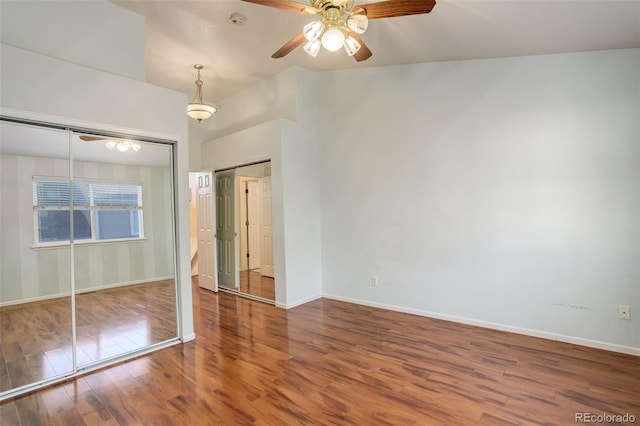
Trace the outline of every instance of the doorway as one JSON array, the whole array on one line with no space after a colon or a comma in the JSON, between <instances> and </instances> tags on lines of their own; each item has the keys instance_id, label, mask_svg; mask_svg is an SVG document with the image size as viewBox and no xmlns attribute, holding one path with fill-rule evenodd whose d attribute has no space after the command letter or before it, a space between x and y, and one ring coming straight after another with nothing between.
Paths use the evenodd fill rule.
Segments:
<instances>
[{"instance_id":1,"label":"doorway","mask_svg":"<svg viewBox=\"0 0 640 426\"><path fill-rule=\"evenodd\" d=\"M270 300L275 300L275 290L273 256L273 238L270 163L266 172L264 164L242 167L237 170L237 178L239 241L238 249L239 267L239 292Z\"/></svg>"},{"instance_id":2,"label":"doorway","mask_svg":"<svg viewBox=\"0 0 640 426\"><path fill-rule=\"evenodd\" d=\"M266 302L275 303L275 273L273 257L273 233L272 212L271 167L270 160L229 169L194 174L192 194L197 205L191 210L197 212L197 218L192 218L193 223L197 223L197 272L201 287L215 291L219 289ZM215 246L215 254L205 248Z\"/></svg>"}]
</instances>

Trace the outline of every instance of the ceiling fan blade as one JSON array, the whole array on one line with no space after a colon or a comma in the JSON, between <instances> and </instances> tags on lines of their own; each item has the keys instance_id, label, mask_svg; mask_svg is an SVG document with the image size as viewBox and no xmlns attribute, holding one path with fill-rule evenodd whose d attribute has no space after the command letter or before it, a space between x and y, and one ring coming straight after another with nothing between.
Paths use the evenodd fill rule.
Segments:
<instances>
[{"instance_id":1,"label":"ceiling fan blade","mask_svg":"<svg viewBox=\"0 0 640 426\"><path fill-rule=\"evenodd\" d=\"M272 55L272 58L281 58L285 56L302 44L306 41L303 32L294 37L286 43Z\"/></svg>"},{"instance_id":2,"label":"ceiling fan blade","mask_svg":"<svg viewBox=\"0 0 640 426\"><path fill-rule=\"evenodd\" d=\"M83 141L87 142L103 140L107 139L103 137L90 136L84 135L79 136L79 138Z\"/></svg>"},{"instance_id":3,"label":"ceiling fan blade","mask_svg":"<svg viewBox=\"0 0 640 426\"><path fill-rule=\"evenodd\" d=\"M310 6L303 4L290 0L241 0L243 1L284 10L299 13L308 13Z\"/></svg>"},{"instance_id":4,"label":"ceiling fan blade","mask_svg":"<svg viewBox=\"0 0 640 426\"><path fill-rule=\"evenodd\" d=\"M361 46L359 50L352 57L358 62L364 61L372 56L372 52L358 34L353 31L348 32L352 38L353 37Z\"/></svg>"},{"instance_id":5,"label":"ceiling fan blade","mask_svg":"<svg viewBox=\"0 0 640 426\"><path fill-rule=\"evenodd\" d=\"M359 5L356 7L364 9L368 19L376 19L428 13L432 10L436 3L436 0L386 0L388 1Z\"/></svg>"}]
</instances>

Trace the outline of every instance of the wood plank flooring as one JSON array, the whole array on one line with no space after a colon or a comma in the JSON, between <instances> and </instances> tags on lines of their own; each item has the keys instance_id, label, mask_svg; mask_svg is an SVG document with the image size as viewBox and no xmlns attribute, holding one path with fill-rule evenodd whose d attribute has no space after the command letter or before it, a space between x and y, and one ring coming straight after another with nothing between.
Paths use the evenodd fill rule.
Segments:
<instances>
[{"instance_id":1,"label":"wood plank flooring","mask_svg":"<svg viewBox=\"0 0 640 426\"><path fill-rule=\"evenodd\" d=\"M80 294L76 296L77 345L77 361L80 366L99 361L176 337L177 333L174 293L174 280L165 280ZM72 371L71 302L69 297L4 307L0 308L0 392L38 381L54 377Z\"/></svg>"},{"instance_id":2,"label":"wood plank flooring","mask_svg":"<svg viewBox=\"0 0 640 426\"><path fill-rule=\"evenodd\" d=\"M249 271L240 271L240 284L239 288L240 292L259 297L273 301L275 300L275 283L274 278L260 275L259 270L253 270Z\"/></svg>"},{"instance_id":3,"label":"wood plank flooring","mask_svg":"<svg viewBox=\"0 0 640 426\"><path fill-rule=\"evenodd\" d=\"M640 358L636 357L324 299L317 300L287 311L222 292L210 292L193 285L197 340L148 355L0 405L1 425L141 425L271 425L316 424L358 425L457 425L574 424L576 413L632 414L640 423Z\"/></svg>"}]
</instances>

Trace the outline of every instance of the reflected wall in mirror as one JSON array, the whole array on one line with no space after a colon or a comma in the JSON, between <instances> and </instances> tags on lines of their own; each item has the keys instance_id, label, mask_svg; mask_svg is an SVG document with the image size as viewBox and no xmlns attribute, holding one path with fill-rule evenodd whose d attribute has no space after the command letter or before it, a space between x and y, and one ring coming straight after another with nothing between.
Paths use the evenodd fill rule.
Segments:
<instances>
[{"instance_id":1,"label":"reflected wall in mirror","mask_svg":"<svg viewBox=\"0 0 640 426\"><path fill-rule=\"evenodd\" d=\"M89 135L74 134L72 138L73 150L74 215L82 218L82 226L74 226L74 231L79 233L74 239L73 249L76 296L77 359L79 366L101 361L177 337L172 199L171 145L97 137Z\"/></svg>"},{"instance_id":2,"label":"reflected wall in mirror","mask_svg":"<svg viewBox=\"0 0 640 426\"><path fill-rule=\"evenodd\" d=\"M69 241L70 232L69 177L69 133L65 131L0 121L0 393L73 372L72 312L71 295L71 261ZM56 176L62 185L44 184L38 188L35 182L43 176ZM54 241L67 241L62 245L57 245Z\"/></svg>"}]
</instances>

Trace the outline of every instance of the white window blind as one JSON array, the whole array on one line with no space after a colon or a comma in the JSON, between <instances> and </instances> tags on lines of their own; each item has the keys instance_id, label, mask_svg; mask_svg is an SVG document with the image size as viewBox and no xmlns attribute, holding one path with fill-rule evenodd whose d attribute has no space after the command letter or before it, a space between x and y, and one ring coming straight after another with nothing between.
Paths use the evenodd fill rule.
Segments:
<instances>
[{"instance_id":1,"label":"white window blind","mask_svg":"<svg viewBox=\"0 0 640 426\"><path fill-rule=\"evenodd\" d=\"M96 241L120 239L142 239L142 186L138 185L108 182L72 181L50 178L33 178L33 196L35 235L37 244L49 243L68 242L72 236L74 240ZM73 229L71 229L71 211L73 211Z\"/></svg>"}]
</instances>

